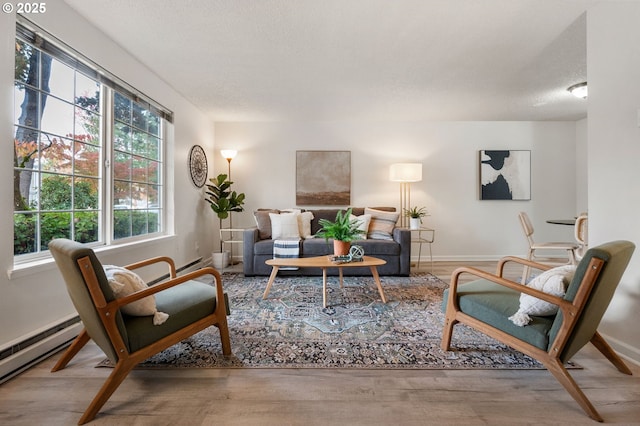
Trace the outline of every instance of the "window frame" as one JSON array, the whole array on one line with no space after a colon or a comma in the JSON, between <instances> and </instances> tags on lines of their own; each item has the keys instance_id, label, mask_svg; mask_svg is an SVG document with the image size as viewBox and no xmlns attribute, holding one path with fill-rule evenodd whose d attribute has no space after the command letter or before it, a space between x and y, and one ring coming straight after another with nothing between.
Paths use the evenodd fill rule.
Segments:
<instances>
[{"instance_id":1,"label":"window frame","mask_svg":"<svg viewBox=\"0 0 640 426\"><path fill-rule=\"evenodd\" d=\"M95 210L98 215L98 234L95 242L86 243L92 247L101 247L120 246L154 240L168 236L167 181L167 125L173 123L173 113L169 110L99 66L19 14L17 18L15 39L26 43L93 80L97 83L100 93L100 125L101 131L99 144L98 174L97 178L100 183L98 206ZM149 232L149 214L151 210L147 199L145 208L131 208L130 212L143 211L147 213L146 232L117 239L114 234L114 223L116 212L114 201L114 157L116 151L114 147L115 106L114 97L116 92L131 102L154 114L157 118L157 157L154 161L158 162L157 175L157 182L152 183L159 189L157 194L158 202L156 223L157 231ZM13 266L20 269L51 259L50 252L38 243L35 252L13 255ZM38 122L38 128L33 130L39 134L43 132L42 125ZM35 237L39 239L41 234L39 221ZM20 126L14 114L14 131ZM77 176L74 169L68 175L72 180ZM33 213L42 214L41 205ZM150 189L150 184L147 176L146 189ZM73 203L69 211L75 211L76 207ZM38 169L37 174L43 174L44 170ZM75 95L71 105L76 103ZM14 104L14 111L19 107ZM12 207L12 217L15 211ZM14 226L13 238L15 242ZM70 142L75 143L75 139Z\"/></svg>"}]
</instances>

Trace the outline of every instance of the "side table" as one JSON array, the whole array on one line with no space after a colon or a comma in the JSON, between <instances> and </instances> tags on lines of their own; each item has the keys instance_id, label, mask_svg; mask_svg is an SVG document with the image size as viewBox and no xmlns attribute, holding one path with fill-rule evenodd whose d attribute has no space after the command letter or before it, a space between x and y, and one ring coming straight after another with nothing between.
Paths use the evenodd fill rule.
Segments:
<instances>
[{"instance_id":1,"label":"side table","mask_svg":"<svg viewBox=\"0 0 640 426\"><path fill-rule=\"evenodd\" d=\"M424 244L429 244L429 252L431 268L431 272L433 272L432 244L435 238L435 230L431 228L425 227L421 227L417 229L410 229L411 233L411 242L419 245L419 253L416 267L419 268L420 266L422 246Z\"/></svg>"},{"instance_id":2,"label":"side table","mask_svg":"<svg viewBox=\"0 0 640 426\"><path fill-rule=\"evenodd\" d=\"M220 230L220 239L223 252L226 244L229 244L230 254L229 264L232 265L234 264L233 259L233 244L243 244L243 236L244 228L224 228Z\"/></svg>"}]
</instances>

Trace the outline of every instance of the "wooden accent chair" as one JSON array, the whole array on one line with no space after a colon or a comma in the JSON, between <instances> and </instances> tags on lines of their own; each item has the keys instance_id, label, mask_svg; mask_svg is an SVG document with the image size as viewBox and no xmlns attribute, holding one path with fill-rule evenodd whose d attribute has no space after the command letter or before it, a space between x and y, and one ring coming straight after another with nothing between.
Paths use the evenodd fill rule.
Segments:
<instances>
[{"instance_id":1,"label":"wooden accent chair","mask_svg":"<svg viewBox=\"0 0 640 426\"><path fill-rule=\"evenodd\" d=\"M574 228L574 235L576 240L578 244L578 248L576 249L575 254L577 260L581 260L588 248L588 218L587 214L582 213L576 220Z\"/></svg>"},{"instance_id":2,"label":"wooden accent chair","mask_svg":"<svg viewBox=\"0 0 640 426\"><path fill-rule=\"evenodd\" d=\"M119 299L114 297L102 266L93 251L82 244L65 239L57 239L49 242L49 248L63 276L71 299L85 327L53 368L52 372L62 369L91 338L114 364L113 370L80 419L79 425L91 421L136 364L161 351L212 325L219 328L224 355L231 355L231 349L226 316L227 310L220 273L213 268L205 268L177 277L174 261L167 257L152 258L126 266L130 270L161 262L168 264L170 275L168 280ZM155 295L157 310L169 314L169 318L161 325L153 325L152 316L128 316L120 312L120 307L150 295ZM210 274L215 280L215 287L192 279Z\"/></svg>"},{"instance_id":3,"label":"wooden accent chair","mask_svg":"<svg viewBox=\"0 0 640 426\"><path fill-rule=\"evenodd\" d=\"M574 276L562 298L538 291L503 277L505 263L514 262L541 270L550 269L550 266L515 257L506 257L498 263L496 275L468 267L457 268L452 274L450 289L445 290L444 301L446 308L445 321L441 346L443 350L451 350L453 326L459 322L476 329L493 338L526 354L542 363L564 387L590 417L598 421L603 421L600 415L570 375L564 365L580 349L590 341L620 372L631 375L630 370L596 330L610 302L635 248L633 243L626 241L615 241L589 249L578 265ZM520 293L525 293L559 306L558 314L550 316L532 316L533 322L523 327L516 326L507 318L518 310ZM480 279L459 285L459 277L465 273L472 274Z\"/></svg>"},{"instance_id":4,"label":"wooden accent chair","mask_svg":"<svg viewBox=\"0 0 640 426\"><path fill-rule=\"evenodd\" d=\"M532 260L540 260L540 258L535 255L536 250L544 250L567 251L568 264L576 264L576 250L579 248L577 242L535 242L533 237L534 229L532 222L526 212L520 212L518 216L529 247L527 259ZM523 271L522 283L525 283L529 275L529 267L525 266Z\"/></svg>"}]
</instances>

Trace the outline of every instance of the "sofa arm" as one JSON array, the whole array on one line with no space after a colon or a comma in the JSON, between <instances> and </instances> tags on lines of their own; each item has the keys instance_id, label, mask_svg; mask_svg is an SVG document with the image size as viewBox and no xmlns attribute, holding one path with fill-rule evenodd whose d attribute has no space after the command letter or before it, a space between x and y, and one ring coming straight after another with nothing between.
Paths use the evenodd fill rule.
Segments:
<instances>
[{"instance_id":1,"label":"sofa arm","mask_svg":"<svg viewBox=\"0 0 640 426\"><path fill-rule=\"evenodd\" d=\"M400 266L399 274L407 277L410 273L411 251L411 232L409 229L396 227L393 231L393 237L394 241L400 245L400 258L399 262Z\"/></svg>"},{"instance_id":2,"label":"sofa arm","mask_svg":"<svg viewBox=\"0 0 640 426\"><path fill-rule=\"evenodd\" d=\"M248 228L243 231L243 272L245 276L255 276L254 265L254 246L257 241L259 241L259 232L257 227L252 228Z\"/></svg>"}]
</instances>

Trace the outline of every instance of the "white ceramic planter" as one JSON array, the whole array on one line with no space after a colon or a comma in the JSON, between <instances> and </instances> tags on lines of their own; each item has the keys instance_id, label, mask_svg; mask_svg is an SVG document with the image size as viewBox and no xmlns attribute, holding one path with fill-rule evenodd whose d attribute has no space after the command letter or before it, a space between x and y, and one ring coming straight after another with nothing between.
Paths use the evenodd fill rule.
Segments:
<instances>
[{"instance_id":1,"label":"white ceramic planter","mask_svg":"<svg viewBox=\"0 0 640 426\"><path fill-rule=\"evenodd\" d=\"M421 221L420 218L412 218L411 216L409 221L410 229L417 230L415 229L420 229L421 225Z\"/></svg>"},{"instance_id":2,"label":"white ceramic planter","mask_svg":"<svg viewBox=\"0 0 640 426\"><path fill-rule=\"evenodd\" d=\"M229 265L230 251L226 251L221 253L220 252L216 252L212 253L212 263L214 268L219 269L223 269Z\"/></svg>"}]
</instances>

